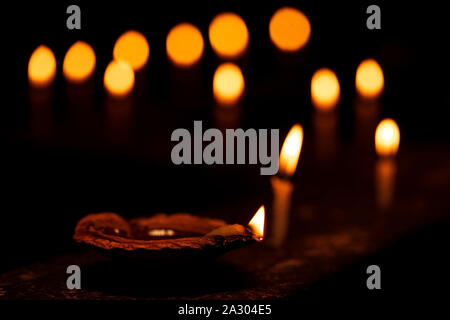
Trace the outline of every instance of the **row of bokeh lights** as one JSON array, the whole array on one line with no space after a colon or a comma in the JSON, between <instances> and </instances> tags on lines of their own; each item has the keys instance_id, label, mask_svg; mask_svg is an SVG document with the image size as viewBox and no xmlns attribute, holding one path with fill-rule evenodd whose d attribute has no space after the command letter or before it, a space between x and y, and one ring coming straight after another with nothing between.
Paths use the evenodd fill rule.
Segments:
<instances>
[{"instance_id":1,"label":"row of bokeh lights","mask_svg":"<svg viewBox=\"0 0 450 320\"><path fill-rule=\"evenodd\" d=\"M235 13L227 12L216 15L210 24L208 32L210 45L215 53L225 61L216 69L213 79L213 96L223 105L233 105L244 93L245 82L241 69L232 61L240 58L247 50L249 39L249 32L243 19ZM116 41L113 51L113 58L104 71L104 87L113 97L123 97L128 95L134 87L134 74L144 68L150 56L150 50L146 37L137 31L131 30L122 34ZM311 33L311 26L307 17L298 8L284 7L277 10L272 17L269 24L269 32L270 38L275 47L284 52L298 52L308 43ZM204 49L204 41L200 30L192 24L184 22L173 27L169 32L166 39L166 52L173 64L180 68L190 68L196 65L202 57ZM68 82L81 83L90 78L94 71L96 63L95 52L89 44L79 40L67 50L63 63L63 73ZM314 73L311 80L311 98L315 107L320 110L331 110L337 105L340 95L339 81L335 73L327 68L321 68ZM50 48L40 45L31 55L28 67L28 78L33 87L46 87L52 83L56 73L56 59ZM356 88L363 98L376 99L384 89L384 78L382 69L374 59L367 59L360 64L357 70L355 80Z\"/></svg>"}]
</instances>

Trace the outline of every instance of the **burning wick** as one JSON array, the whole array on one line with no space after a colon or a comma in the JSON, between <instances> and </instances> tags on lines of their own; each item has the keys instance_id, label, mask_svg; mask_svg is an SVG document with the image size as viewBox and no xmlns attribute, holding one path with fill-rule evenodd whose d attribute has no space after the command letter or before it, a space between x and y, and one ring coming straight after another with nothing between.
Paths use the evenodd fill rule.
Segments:
<instances>
[{"instance_id":1,"label":"burning wick","mask_svg":"<svg viewBox=\"0 0 450 320\"><path fill-rule=\"evenodd\" d=\"M378 154L379 158L376 163L375 171L375 175L377 198L377 202L380 208L384 210L390 207L393 197L397 167L395 156L398 150L400 139L400 131L395 121L391 119L383 119L376 128L375 139L375 143L376 153Z\"/></svg>"},{"instance_id":2,"label":"burning wick","mask_svg":"<svg viewBox=\"0 0 450 320\"><path fill-rule=\"evenodd\" d=\"M273 176L271 179L273 194L273 219L271 225L271 232L269 240L269 244L273 247L278 248L283 244L287 235L289 216L291 204L291 197L294 187L292 183L288 180L295 172L298 163L303 141L303 129L299 124L295 124L289 132L283 144L280 155L279 164L279 176Z\"/></svg>"},{"instance_id":3,"label":"burning wick","mask_svg":"<svg viewBox=\"0 0 450 320\"><path fill-rule=\"evenodd\" d=\"M250 221L248 225L250 226L258 240L263 240L264 236L265 216L265 209L263 204L258 210Z\"/></svg>"}]
</instances>

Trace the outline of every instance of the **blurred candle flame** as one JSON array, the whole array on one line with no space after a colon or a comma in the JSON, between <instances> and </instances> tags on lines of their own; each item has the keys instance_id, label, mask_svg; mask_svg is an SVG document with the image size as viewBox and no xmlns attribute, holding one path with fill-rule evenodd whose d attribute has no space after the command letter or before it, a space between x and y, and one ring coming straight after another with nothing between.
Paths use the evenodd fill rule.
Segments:
<instances>
[{"instance_id":1,"label":"blurred candle flame","mask_svg":"<svg viewBox=\"0 0 450 320\"><path fill-rule=\"evenodd\" d=\"M134 71L140 70L146 65L149 55L149 51L150 51L148 43L144 35L137 31L133 30L129 30L121 35L117 40L114 46L113 51L113 55L114 59L119 60L125 60L130 64Z\"/></svg>"},{"instance_id":2,"label":"blurred candle flame","mask_svg":"<svg viewBox=\"0 0 450 320\"><path fill-rule=\"evenodd\" d=\"M400 138L400 132L398 126L394 120L390 119L383 119L378 125L376 129L375 138L375 145L377 154L382 157L393 156L396 154L399 146Z\"/></svg>"},{"instance_id":3,"label":"blurred candle flame","mask_svg":"<svg viewBox=\"0 0 450 320\"><path fill-rule=\"evenodd\" d=\"M166 48L168 56L175 65L182 67L190 67L196 64L202 56L204 48L204 41L201 33L197 27L189 23L180 23L171 29L166 40Z\"/></svg>"},{"instance_id":4,"label":"blurred candle flame","mask_svg":"<svg viewBox=\"0 0 450 320\"><path fill-rule=\"evenodd\" d=\"M384 77L383 72L379 64L373 59L366 59L360 63L357 69L355 80L356 87L360 95L365 98L372 99L378 97L381 93L383 89L384 85Z\"/></svg>"},{"instance_id":5,"label":"blurred candle flame","mask_svg":"<svg viewBox=\"0 0 450 320\"><path fill-rule=\"evenodd\" d=\"M264 236L265 213L265 209L263 204L258 210L250 221L248 225L251 227L256 236L257 236L262 240Z\"/></svg>"},{"instance_id":6,"label":"blurred candle flame","mask_svg":"<svg viewBox=\"0 0 450 320\"><path fill-rule=\"evenodd\" d=\"M28 67L28 74L29 82L35 87L46 87L52 83L55 77L56 71L56 62L55 57L51 49L44 45L40 45L35 49L30 57Z\"/></svg>"},{"instance_id":7,"label":"blurred candle flame","mask_svg":"<svg viewBox=\"0 0 450 320\"><path fill-rule=\"evenodd\" d=\"M117 97L124 97L128 95L133 88L135 80L134 74L133 70L131 66L128 62L121 60L112 60L107 67L104 74L104 85L107 90L112 96Z\"/></svg>"},{"instance_id":8,"label":"blurred candle flame","mask_svg":"<svg viewBox=\"0 0 450 320\"><path fill-rule=\"evenodd\" d=\"M289 7L284 7L277 10L271 18L269 26L269 32L271 40L278 49L288 52L294 52L299 50L307 44L309 40L311 32L311 26L309 20L302 12L295 8Z\"/></svg>"},{"instance_id":9,"label":"blurred candle flame","mask_svg":"<svg viewBox=\"0 0 450 320\"><path fill-rule=\"evenodd\" d=\"M237 14L230 12L226 12L218 15L213 19L209 27L209 39L212 47L216 54L223 58L230 59L235 59L240 57L247 49L249 39L249 35L247 27L243 19Z\"/></svg>"},{"instance_id":10,"label":"blurred candle flame","mask_svg":"<svg viewBox=\"0 0 450 320\"><path fill-rule=\"evenodd\" d=\"M175 231L171 229L151 229L153 230L149 230L148 233L149 236L159 237L166 236L173 236L175 233Z\"/></svg>"},{"instance_id":11,"label":"blurred candle flame","mask_svg":"<svg viewBox=\"0 0 450 320\"><path fill-rule=\"evenodd\" d=\"M313 75L311 82L311 95L312 101L315 107L319 110L324 111L328 111L334 109L338 102L340 94L340 87L339 82L335 74L331 69L323 68L316 71Z\"/></svg>"},{"instance_id":12,"label":"blurred candle flame","mask_svg":"<svg viewBox=\"0 0 450 320\"><path fill-rule=\"evenodd\" d=\"M244 79L241 71L239 67L232 63L222 63L217 69L214 75L213 82L213 92L216 99L223 105L228 106L232 105L239 100L244 90Z\"/></svg>"},{"instance_id":13,"label":"blurred candle flame","mask_svg":"<svg viewBox=\"0 0 450 320\"><path fill-rule=\"evenodd\" d=\"M280 155L279 168L280 173L287 176L292 176L296 169L300 154L302 146L303 140L303 129L301 125L295 124L290 130L283 144Z\"/></svg>"},{"instance_id":14,"label":"blurred candle flame","mask_svg":"<svg viewBox=\"0 0 450 320\"><path fill-rule=\"evenodd\" d=\"M84 81L88 79L92 74L95 68L96 60L95 52L90 45L82 41L76 41L68 50L64 58L63 67L63 73L66 79L70 81L75 83L79 83Z\"/></svg>"}]
</instances>

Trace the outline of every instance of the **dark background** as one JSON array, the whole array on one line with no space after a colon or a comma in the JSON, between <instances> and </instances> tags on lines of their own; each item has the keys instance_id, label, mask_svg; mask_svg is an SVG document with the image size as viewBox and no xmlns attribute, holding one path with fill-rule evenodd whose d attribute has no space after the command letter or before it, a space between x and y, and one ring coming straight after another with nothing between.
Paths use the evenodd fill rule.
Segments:
<instances>
[{"instance_id":1,"label":"dark background","mask_svg":"<svg viewBox=\"0 0 450 320\"><path fill-rule=\"evenodd\" d=\"M326 66L336 71L341 87L341 100L339 108L339 134L343 144L352 145L355 141L352 102L355 96L354 79L356 68L361 60L372 57L379 61L385 75L385 90L382 100L381 117L393 117L399 125L402 135L401 145L416 144L448 144L450 136L448 125L450 112L448 34L444 8L437 4L380 3L382 30L366 29L366 7L374 2L271 1L267 2L222 1L198 2L148 1L40 2L8 4L2 7L2 78L2 114L0 121L1 160L0 175L3 187L1 193L0 272L77 249L71 238L73 229L79 218L88 213L111 210L130 217L159 212L207 212L213 208L270 192L269 181L260 175L257 166L206 167L202 166L173 166L170 161L170 133L177 127L192 128L193 120L204 120L204 127L213 125L211 84L214 71L218 63L207 39L208 24L216 14L225 11L235 11L246 21L250 36L248 57L240 63L244 72L246 85L241 128L280 128L283 137L295 121L304 125L306 138L311 130L312 107L309 98L309 83L312 73L318 68ZM131 125L133 136L123 144L110 143L105 139L102 124L87 126L73 125L61 68L65 52L75 40L85 40L93 46L97 57L94 86L95 119L101 119L104 111L103 73L112 56L112 49L117 36L129 29L139 30L147 37L150 47L150 59L145 71L147 79L144 99L137 102ZM204 37L205 45L196 104L187 108L172 98L176 92L165 50L165 37L172 26L184 20L199 26ZM58 69L54 87L53 116L54 129L43 141L37 141L30 130L30 107L28 95L27 66L30 54L39 44L47 44L55 53ZM312 27L311 38L299 64L281 66L268 36L268 24L273 11L284 5L291 5L303 11L309 17ZM436 260L446 247L445 226L436 224L397 242L397 246L380 253L377 261L394 266L400 261L418 261L416 267L405 274L403 269L391 268L390 278L403 277L404 281L427 268L424 262ZM67 5L80 4L82 29L78 31L66 29ZM351 269L331 281L351 283ZM435 245L434 249L417 256L417 244ZM239 223L247 222L253 213L242 212Z\"/></svg>"}]
</instances>

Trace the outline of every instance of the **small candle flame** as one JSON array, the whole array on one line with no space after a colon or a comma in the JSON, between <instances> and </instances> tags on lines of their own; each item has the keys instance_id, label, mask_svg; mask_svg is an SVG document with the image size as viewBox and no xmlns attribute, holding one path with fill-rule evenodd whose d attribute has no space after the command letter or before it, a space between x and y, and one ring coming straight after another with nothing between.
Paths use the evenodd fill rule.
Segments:
<instances>
[{"instance_id":1,"label":"small candle flame","mask_svg":"<svg viewBox=\"0 0 450 320\"><path fill-rule=\"evenodd\" d=\"M265 210L264 205L262 205L250 221L249 224L256 236L257 236L262 240L264 236L265 213Z\"/></svg>"},{"instance_id":2,"label":"small candle flame","mask_svg":"<svg viewBox=\"0 0 450 320\"><path fill-rule=\"evenodd\" d=\"M398 127L395 121L391 119L383 119L379 124L376 129L375 138L375 143L376 151L379 156L394 156L397 152L399 146L400 138L400 132Z\"/></svg>"},{"instance_id":3,"label":"small candle flame","mask_svg":"<svg viewBox=\"0 0 450 320\"><path fill-rule=\"evenodd\" d=\"M281 151L279 165L279 169L280 173L289 176L293 175L296 169L300 154L302 146L303 138L303 129L300 124L295 124L291 129L288 134L283 144Z\"/></svg>"}]
</instances>

